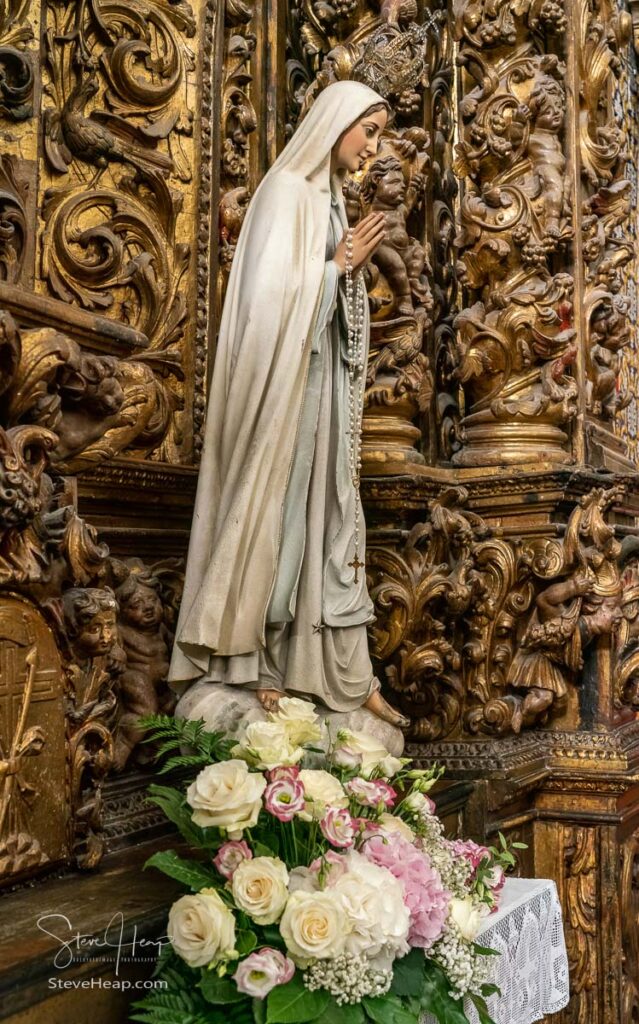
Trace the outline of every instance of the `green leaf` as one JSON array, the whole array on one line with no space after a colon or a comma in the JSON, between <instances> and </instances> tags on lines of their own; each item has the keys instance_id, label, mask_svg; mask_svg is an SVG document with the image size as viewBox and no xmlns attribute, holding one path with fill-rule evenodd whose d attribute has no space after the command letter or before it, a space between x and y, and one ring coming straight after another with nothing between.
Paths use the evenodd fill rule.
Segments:
<instances>
[{"instance_id":1,"label":"green leaf","mask_svg":"<svg viewBox=\"0 0 639 1024\"><path fill-rule=\"evenodd\" d=\"M464 1013L462 1000L453 998L450 994L450 982L444 970L432 960L427 960L421 997L421 1003L423 1011L431 1013L440 1024L468 1024L468 1019Z\"/></svg>"},{"instance_id":2,"label":"green leaf","mask_svg":"<svg viewBox=\"0 0 639 1024\"><path fill-rule=\"evenodd\" d=\"M296 973L291 981L286 984L275 988L269 993L267 1001L267 1024L305 1024L305 1022L314 1020L322 1014L330 1002L330 995L326 990L310 991L304 986L301 974Z\"/></svg>"},{"instance_id":3,"label":"green leaf","mask_svg":"<svg viewBox=\"0 0 639 1024\"><path fill-rule=\"evenodd\" d=\"M188 861L182 858L173 850L155 852L146 862L143 868L155 867L170 877L188 886L194 892L199 892L202 888L219 886L220 880L216 873L195 862Z\"/></svg>"},{"instance_id":4,"label":"green leaf","mask_svg":"<svg viewBox=\"0 0 639 1024\"><path fill-rule=\"evenodd\" d=\"M359 1004L350 1004L338 1005L332 998L328 1006L320 1016L315 1020L314 1024L365 1024L365 1017L363 1007Z\"/></svg>"},{"instance_id":5,"label":"green leaf","mask_svg":"<svg viewBox=\"0 0 639 1024\"><path fill-rule=\"evenodd\" d=\"M235 947L240 957L245 957L255 949L257 945L257 937L255 933L250 930L239 930L237 933Z\"/></svg>"},{"instance_id":6,"label":"green leaf","mask_svg":"<svg viewBox=\"0 0 639 1024\"><path fill-rule=\"evenodd\" d=\"M149 788L148 800L160 807L168 819L176 825L184 838L190 844L201 848L207 845L203 830L193 824L192 819L192 810L186 803L185 797L175 788L151 784Z\"/></svg>"},{"instance_id":7,"label":"green leaf","mask_svg":"<svg viewBox=\"0 0 639 1024\"><path fill-rule=\"evenodd\" d=\"M241 1002L247 998L245 995L239 992L234 982L227 978L220 978L214 970L209 971L204 971L198 986L207 1002L214 1004L228 1004Z\"/></svg>"},{"instance_id":8,"label":"green leaf","mask_svg":"<svg viewBox=\"0 0 639 1024\"><path fill-rule=\"evenodd\" d=\"M490 983L486 983L481 986L481 995L486 998L490 997L491 995L496 994L501 996L501 990L498 985Z\"/></svg>"},{"instance_id":9,"label":"green leaf","mask_svg":"<svg viewBox=\"0 0 639 1024\"><path fill-rule=\"evenodd\" d=\"M273 847L259 841L254 841L253 846L254 857L277 857L277 851L273 849Z\"/></svg>"},{"instance_id":10,"label":"green leaf","mask_svg":"<svg viewBox=\"0 0 639 1024\"><path fill-rule=\"evenodd\" d=\"M476 943L473 943L473 951L479 955L488 956L501 956L501 952L490 947L486 947Z\"/></svg>"},{"instance_id":11,"label":"green leaf","mask_svg":"<svg viewBox=\"0 0 639 1024\"><path fill-rule=\"evenodd\" d=\"M362 1002L369 1018L377 1024L418 1024L419 1016L415 1015L398 997L391 994L373 998L364 998Z\"/></svg>"},{"instance_id":12,"label":"green leaf","mask_svg":"<svg viewBox=\"0 0 639 1024\"><path fill-rule=\"evenodd\" d=\"M408 955L395 962L391 991L398 996L418 996L422 991L426 960L423 950L413 949Z\"/></svg>"},{"instance_id":13,"label":"green leaf","mask_svg":"<svg viewBox=\"0 0 639 1024\"><path fill-rule=\"evenodd\" d=\"M483 997L474 993L469 993L469 997L476 1009L479 1019L480 1024L495 1024L495 1022L488 1012L488 1007Z\"/></svg>"}]
</instances>

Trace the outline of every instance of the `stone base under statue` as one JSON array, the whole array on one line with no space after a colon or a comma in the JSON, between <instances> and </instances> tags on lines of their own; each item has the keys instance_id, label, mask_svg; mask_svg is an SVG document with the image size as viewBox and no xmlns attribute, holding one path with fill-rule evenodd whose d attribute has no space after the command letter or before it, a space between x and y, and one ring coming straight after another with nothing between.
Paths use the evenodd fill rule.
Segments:
<instances>
[{"instance_id":1,"label":"stone base under statue","mask_svg":"<svg viewBox=\"0 0 639 1024\"><path fill-rule=\"evenodd\" d=\"M208 682L199 682L190 687L180 699L174 713L175 717L196 720L203 719L208 730L237 734L241 727L254 721L266 721L268 716L258 700L255 692L244 687ZM404 746L404 737L400 729L382 720L364 707L350 712L336 712L317 704L316 711L321 720L327 723L329 734L334 738L340 729L363 731L379 740L393 756L402 756ZM322 746L321 740L316 746Z\"/></svg>"}]
</instances>

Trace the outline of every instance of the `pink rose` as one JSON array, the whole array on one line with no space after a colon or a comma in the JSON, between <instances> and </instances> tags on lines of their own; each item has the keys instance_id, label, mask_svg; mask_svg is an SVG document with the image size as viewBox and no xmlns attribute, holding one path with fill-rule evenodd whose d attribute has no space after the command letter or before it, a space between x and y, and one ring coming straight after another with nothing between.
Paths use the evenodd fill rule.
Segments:
<instances>
[{"instance_id":1,"label":"pink rose","mask_svg":"<svg viewBox=\"0 0 639 1024\"><path fill-rule=\"evenodd\" d=\"M265 773L269 782L284 781L288 781L293 782L297 781L300 771L299 765L292 765L290 766L281 766L270 770Z\"/></svg>"},{"instance_id":2,"label":"pink rose","mask_svg":"<svg viewBox=\"0 0 639 1024\"><path fill-rule=\"evenodd\" d=\"M280 778L268 784L264 793L264 805L267 811L283 822L290 822L299 812L304 810L305 803L303 785L295 779Z\"/></svg>"},{"instance_id":3,"label":"pink rose","mask_svg":"<svg viewBox=\"0 0 639 1024\"><path fill-rule=\"evenodd\" d=\"M292 960L279 951L270 947L264 947L259 950L253 952L240 963L233 977L239 991L253 998L264 999L274 987L285 984L291 980L295 971L295 966Z\"/></svg>"},{"instance_id":4,"label":"pink rose","mask_svg":"<svg viewBox=\"0 0 639 1024\"><path fill-rule=\"evenodd\" d=\"M345 809L329 807L320 822L320 828L325 838L334 846L342 848L353 846L356 829L350 813Z\"/></svg>"},{"instance_id":5,"label":"pink rose","mask_svg":"<svg viewBox=\"0 0 639 1024\"><path fill-rule=\"evenodd\" d=\"M232 878L235 871L241 862L247 859L252 859L253 854L246 842L234 840L225 843L220 847L213 861L219 873L229 880Z\"/></svg>"},{"instance_id":6,"label":"pink rose","mask_svg":"<svg viewBox=\"0 0 639 1024\"><path fill-rule=\"evenodd\" d=\"M392 807L397 797L396 791L386 782L382 780L367 780L357 777L344 784L345 790L363 806L376 807L382 804L386 807Z\"/></svg>"}]
</instances>

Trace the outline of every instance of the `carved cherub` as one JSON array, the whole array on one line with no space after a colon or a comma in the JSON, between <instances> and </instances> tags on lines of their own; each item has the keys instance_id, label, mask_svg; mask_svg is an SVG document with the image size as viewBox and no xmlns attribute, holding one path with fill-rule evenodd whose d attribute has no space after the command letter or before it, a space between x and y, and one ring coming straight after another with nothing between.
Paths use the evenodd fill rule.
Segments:
<instances>
[{"instance_id":1,"label":"carved cherub","mask_svg":"<svg viewBox=\"0 0 639 1024\"><path fill-rule=\"evenodd\" d=\"M369 169L362 187L362 199L374 211L381 211L385 213L386 231L385 239L372 256L372 262L385 277L393 293L398 314L402 316L412 316L416 313L414 298L420 308L428 302L429 296L428 284L423 273L426 262L425 250L417 240L409 236L406 225L410 207L406 200L407 188L401 162L394 155L386 155L376 160Z\"/></svg>"},{"instance_id":2,"label":"carved cherub","mask_svg":"<svg viewBox=\"0 0 639 1024\"><path fill-rule=\"evenodd\" d=\"M532 116L532 128L529 136L527 149L529 158L538 181L539 192L545 213L543 228L545 238L552 242L561 236L561 218L563 214L566 164L560 141L560 136L565 116L565 96L563 86L543 68L536 77L533 89L528 100L528 108Z\"/></svg>"},{"instance_id":3,"label":"carved cherub","mask_svg":"<svg viewBox=\"0 0 639 1024\"><path fill-rule=\"evenodd\" d=\"M133 750L145 733L138 723L139 717L172 710L175 701L166 684L169 662L171 635L164 621L164 611L160 591L160 580L138 559L130 559L128 563L112 561L114 574L119 583L115 591L120 610L118 621L121 639L126 655L126 667L120 679L119 692L119 717L115 742L114 764L117 770L124 768Z\"/></svg>"},{"instance_id":4,"label":"carved cherub","mask_svg":"<svg viewBox=\"0 0 639 1024\"><path fill-rule=\"evenodd\" d=\"M74 690L69 716L75 723L83 723L89 718L105 718L113 711L116 701L112 688L124 664L124 653L118 642L117 615L118 607L113 590L106 588L71 588L64 593L62 600L64 623L72 657L71 674Z\"/></svg>"},{"instance_id":5,"label":"carved cherub","mask_svg":"<svg viewBox=\"0 0 639 1024\"><path fill-rule=\"evenodd\" d=\"M632 396L619 388L619 378L622 362L619 352L630 343L631 338L629 321L624 312L616 308L610 300L598 306L593 312L590 322L590 333L591 341L590 356L592 373L591 378L591 411L596 415L604 415L608 418L613 418L617 411L628 405Z\"/></svg>"},{"instance_id":6,"label":"carved cherub","mask_svg":"<svg viewBox=\"0 0 639 1024\"><path fill-rule=\"evenodd\" d=\"M524 726L533 724L557 702L562 702L567 694L566 670L575 673L583 666L582 651L594 637L613 632L621 620L621 584L617 564L620 547L614 536L614 530L603 519L603 509L615 499L617 491L595 490L584 498L569 520L563 547L565 566L573 568L564 579L552 583L538 594L533 612L509 669L507 681L514 689L526 691L525 696L513 714L512 727L516 733Z\"/></svg>"}]
</instances>

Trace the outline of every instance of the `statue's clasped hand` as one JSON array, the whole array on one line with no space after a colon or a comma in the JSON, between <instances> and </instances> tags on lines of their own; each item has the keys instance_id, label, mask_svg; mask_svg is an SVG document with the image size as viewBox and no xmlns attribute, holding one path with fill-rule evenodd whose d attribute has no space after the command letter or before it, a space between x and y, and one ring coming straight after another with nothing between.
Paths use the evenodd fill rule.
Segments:
<instances>
[{"instance_id":1,"label":"statue's clasped hand","mask_svg":"<svg viewBox=\"0 0 639 1024\"><path fill-rule=\"evenodd\" d=\"M354 272L360 269L367 261L383 240L385 231L385 217L383 212L370 213L360 221L352 230L352 263ZM344 234L336 249L333 259L340 269L340 275L344 275L346 264L346 234Z\"/></svg>"}]
</instances>

